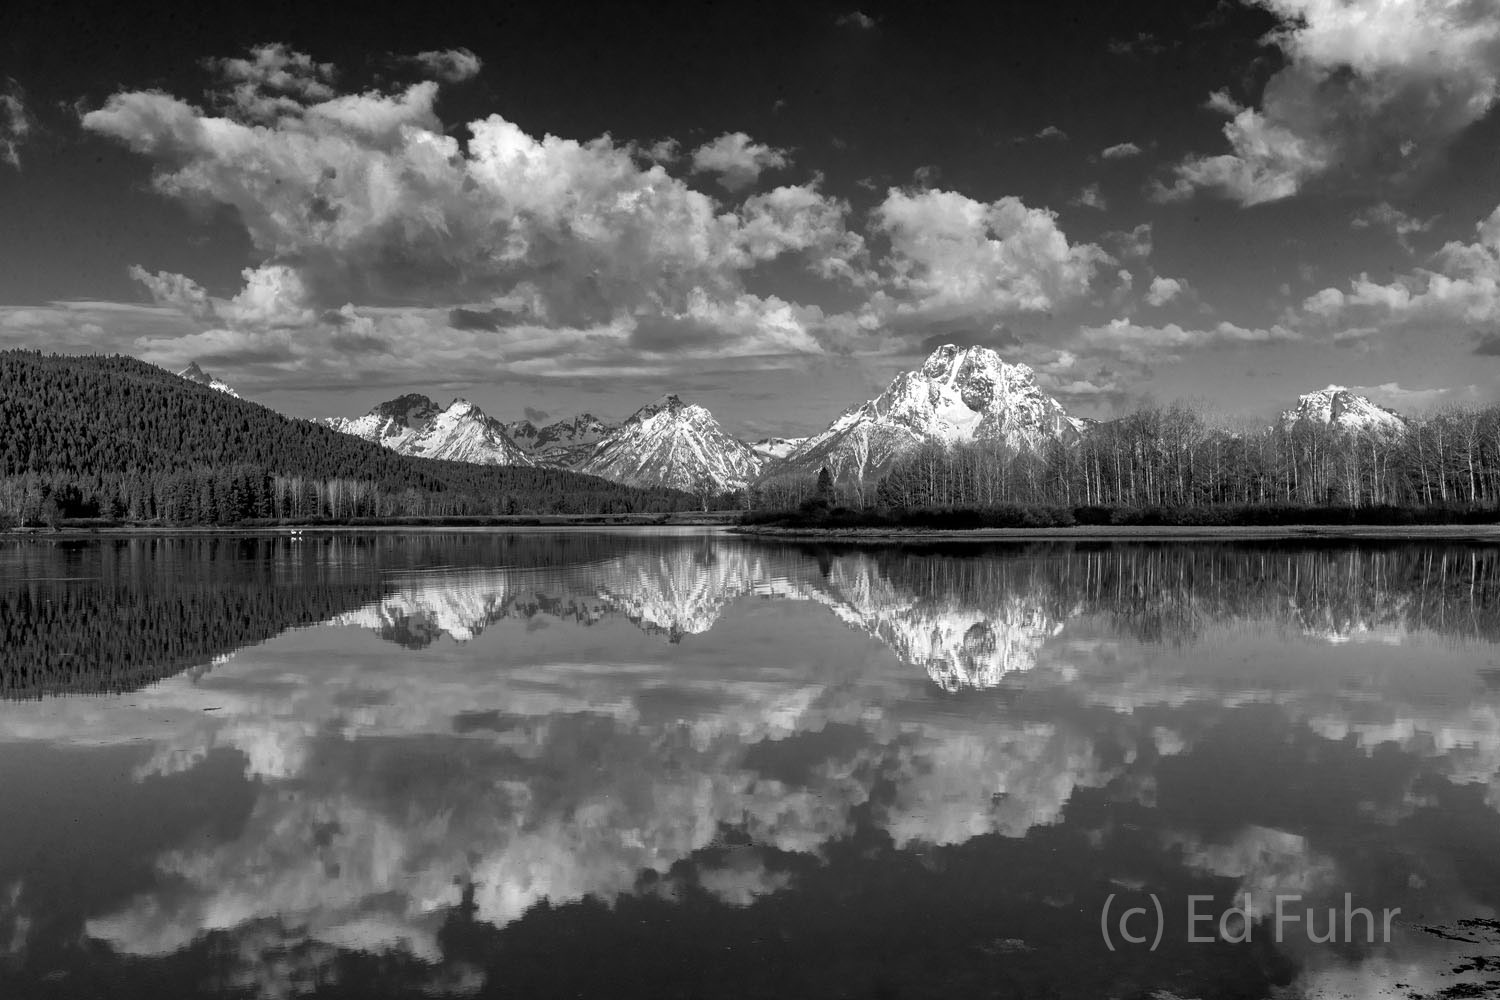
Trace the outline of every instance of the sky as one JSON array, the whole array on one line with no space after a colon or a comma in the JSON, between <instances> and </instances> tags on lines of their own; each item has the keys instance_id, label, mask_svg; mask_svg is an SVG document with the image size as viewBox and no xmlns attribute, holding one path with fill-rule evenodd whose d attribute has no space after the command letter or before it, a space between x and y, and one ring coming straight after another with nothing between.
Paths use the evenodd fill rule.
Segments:
<instances>
[{"instance_id":1,"label":"sky","mask_svg":"<svg viewBox=\"0 0 1500 1000\"><path fill-rule=\"evenodd\" d=\"M1262 419L1329 383L1345 384L1405 413L1500 400L1500 0L1174 0L1173 4L997 3L974 8L929 4L579 4L555 2L340 11L329 5L10 5L0 12L0 348L133 355L175 370L195 361L252 399L296 416L355 415L403 392L471 399L498 418L551 420L586 411L617 420L666 391L709 407L730 432L749 437L814 433L944 342L985 345L1035 370L1039 384L1077 415L1106 418L1144 404L1188 400L1232 419Z\"/></svg>"}]
</instances>

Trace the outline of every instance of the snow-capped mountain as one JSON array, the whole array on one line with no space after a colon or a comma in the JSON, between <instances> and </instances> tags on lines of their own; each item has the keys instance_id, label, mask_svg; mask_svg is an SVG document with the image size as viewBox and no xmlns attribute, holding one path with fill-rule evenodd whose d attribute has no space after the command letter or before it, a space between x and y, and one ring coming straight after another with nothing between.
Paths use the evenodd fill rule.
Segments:
<instances>
[{"instance_id":1,"label":"snow-capped mountain","mask_svg":"<svg viewBox=\"0 0 1500 1000\"><path fill-rule=\"evenodd\" d=\"M750 443L750 447L762 460L767 462L786 458L806 443L810 439L806 437L791 438L767 437Z\"/></svg>"},{"instance_id":2,"label":"snow-capped mountain","mask_svg":"<svg viewBox=\"0 0 1500 1000\"><path fill-rule=\"evenodd\" d=\"M1355 432L1368 431L1384 434L1399 433L1405 429L1405 420L1401 416L1342 386L1331 385L1324 389L1301 395L1296 406L1283 412L1281 419L1283 427L1290 429L1299 425L1327 426L1336 430Z\"/></svg>"},{"instance_id":3,"label":"snow-capped mountain","mask_svg":"<svg viewBox=\"0 0 1500 1000\"><path fill-rule=\"evenodd\" d=\"M429 398L420 394L408 394L379 405L360 418L328 418L324 422L332 428L385 446L401 454L479 464L528 466L534 464L531 458L508 437L502 424L487 415L470 401L458 397L447 408L440 408Z\"/></svg>"},{"instance_id":4,"label":"snow-capped mountain","mask_svg":"<svg viewBox=\"0 0 1500 1000\"><path fill-rule=\"evenodd\" d=\"M575 470L637 486L664 486L696 492L705 489L718 491L743 488L759 474L762 460L747 445L725 433L710 412L702 406L684 403L676 394L668 394L642 408L599 441L590 456L577 466Z\"/></svg>"},{"instance_id":5,"label":"snow-capped mountain","mask_svg":"<svg viewBox=\"0 0 1500 1000\"><path fill-rule=\"evenodd\" d=\"M1039 388L1029 366L1005 363L994 351L980 347L960 348L950 343L935 350L919 369L898 375L879 397L844 411L828 428L767 471L809 474L826 465L835 479L859 479L885 471L901 455L927 442L950 444L986 440L1014 451L1035 449L1054 439L1073 440L1086 424L1068 415L1060 403Z\"/></svg>"},{"instance_id":6,"label":"snow-capped mountain","mask_svg":"<svg viewBox=\"0 0 1500 1000\"><path fill-rule=\"evenodd\" d=\"M920 587L896 579L866 553L839 555L824 564L811 556L715 540L702 546L646 547L594 563L541 569L495 569L440 576L416 575L376 602L329 620L328 625L366 627L387 640L418 649L443 639L466 643L502 619L548 617L590 625L609 615L620 615L644 631L673 643L711 631L735 602L748 597L816 603L847 625L887 645L900 661L925 671L934 684L948 691L989 688L1037 666L1043 649L1062 630L1063 620L1044 608L1039 598L1020 591L983 600L924 576Z\"/></svg>"},{"instance_id":7,"label":"snow-capped mountain","mask_svg":"<svg viewBox=\"0 0 1500 1000\"><path fill-rule=\"evenodd\" d=\"M186 368L176 373L179 377L224 393L235 398L241 398L236 390L224 382L214 377L202 369L197 363L193 362Z\"/></svg>"},{"instance_id":8,"label":"snow-capped mountain","mask_svg":"<svg viewBox=\"0 0 1500 1000\"><path fill-rule=\"evenodd\" d=\"M587 412L571 418L556 421L539 427L530 420L513 421L502 425L510 438L533 458L537 464L570 468L589 458L598 442L616 427Z\"/></svg>"}]
</instances>

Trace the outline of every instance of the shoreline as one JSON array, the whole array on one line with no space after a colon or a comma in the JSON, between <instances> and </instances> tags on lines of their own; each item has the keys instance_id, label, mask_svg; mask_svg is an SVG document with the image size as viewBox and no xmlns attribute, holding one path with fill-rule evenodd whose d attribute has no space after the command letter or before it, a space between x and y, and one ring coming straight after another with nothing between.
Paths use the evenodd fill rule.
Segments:
<instances>
[{"instance_id":1,"label":"shoreline","mask_svg":"<svg viewBox=\"0 0 1500 1000\"><path fill-rule=\"evenodd\" d=\"M1209 526L1179 526L1082 525L1064 528L901 529L897 528L791 528L768 526L731 526L729 534L786 540L886 543L905 541L948 541L955 542L1089 539L1102 541L1159 540L1313 539L1334 538L1385 540L1453 539L1500 540L1500 524L1473 525L1419 525L1397 526L1369 525Z\"/></svg>"},{"instance_id":2,"label":"shoreline","mask_svg":"<svg viewBox=\"0 0 1500 1000\"><path fill-rule=\"evenodd\" d=\"M54 529L34 527L0 530L0 541L15 539L34 539L65 540L114 537L211 536L301 536L342 533L433 532L439 531L469 533L503 531L678 529L689 528L729 528L737 524L732 516L715 518L711 515L680 519L659 520L660 515L622 516L618 518L595 515L518 515L513 520L457 521L450 523L426 522L362 524L257 523L234 525L181 525L117 524L103 525L69 524Z\"/></svg>"},{"instance_id":3,"label":"shoreline","mask_svg":"<svg viewBox=\"0 0 1500 1000\"><path fill-rule=\"evenodd\" d=\"M770 540L884 544L916 541L956 543L1018 541L1152 541L1322 539L1389 540L1455 539L1500 542L1500 524L1456 525L1348 525L1200 526L1078 525L1074 527L942 529L918 528L794 528L738 524L731 520L708 517L661 522L654 520L591 520L586 516L571 519L518 517L514 523L257 525L172 526L120 525L90 527L28 528L0 531L0 540L43 540L66 541L85 539L181 536L268 537L301 537L347 533L444 532L455 533L676 530L706 529L730 535Z\"/></svg>"}]
</instances>

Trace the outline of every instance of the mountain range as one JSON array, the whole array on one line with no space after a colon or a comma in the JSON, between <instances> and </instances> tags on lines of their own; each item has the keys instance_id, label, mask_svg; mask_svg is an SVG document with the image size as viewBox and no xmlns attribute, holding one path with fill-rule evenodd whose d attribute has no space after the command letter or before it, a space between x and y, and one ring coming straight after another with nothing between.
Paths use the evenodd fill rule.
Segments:
<instances>
[{"instance_id":1,"label":"mountain range","mask_svg":"<svg viewBox=\"0 0 1500 1000\"><path fill-rule=\"evenodd\" d=\"M360 418L325 417L325 425L407 455L484 464L567 469L631 485L665 487L699 493L741 489L758 480L784 475L808 476L826 467L836 481L856 481L884 474L897 460L928 444L989 443L1013 453L1039 450L1052 441L1077 441L1092 422L1072 415L1038 385L1034 371L1026 365L1006 363L994 350L948 344L933 351L918 368L898 374L878 396L844 410L825 430L804 438L764 438L747 444L726 432L708 409L668 393L615 425L588 413L540 425L530 420L501 422L462 397L443 407L423 394L408 394L380 404ZM1283 427L1324 426L1343 432L1399 433L1407 426L1403 417L1344 387L1334 385L1305 395L1279 418ZM234 395L234 390L193 364L180 376Z\"/></svg>"}]
</instances>

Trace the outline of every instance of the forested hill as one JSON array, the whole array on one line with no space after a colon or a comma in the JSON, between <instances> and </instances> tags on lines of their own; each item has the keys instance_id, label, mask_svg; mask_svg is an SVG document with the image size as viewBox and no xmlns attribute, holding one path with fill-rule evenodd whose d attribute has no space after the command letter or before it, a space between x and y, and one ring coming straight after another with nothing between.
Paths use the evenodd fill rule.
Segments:
<instances>
[{"instance_id":1,"label":"forested hill","mask_svg":"<svg viewBox=\"0 0 1500 1000\"><path fill-rule=\"evenodd\" d=\"M69 516L109 516L180 523L236 521L251 517L331 517L558 512L581 513L659 512L697 507L698 499L676 491L635 489L594 477L552 469L483 466L408 457L309 421L292 419L267 408L191 382L137 359L123 356L62 356L0 351L0 519L34 520L43 508Z\"/></svg>"}]
</instances>

